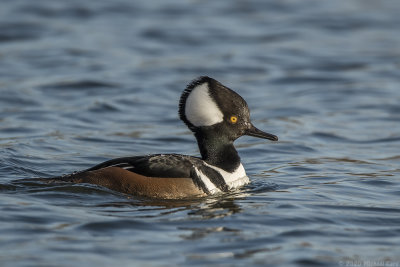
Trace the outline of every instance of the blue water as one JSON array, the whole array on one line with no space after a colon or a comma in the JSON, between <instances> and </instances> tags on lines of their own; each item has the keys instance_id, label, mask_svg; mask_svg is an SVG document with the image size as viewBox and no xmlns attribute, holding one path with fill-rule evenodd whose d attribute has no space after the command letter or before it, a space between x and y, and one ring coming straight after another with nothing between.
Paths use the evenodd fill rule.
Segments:
<instances>
[{"instance_id":1,"label":"blue water","mask_svg":"<svg viewBox=\"0 0 400 267\"><path fill-rule=\"evenodd\" d=\"M272 266L400 266L400 1L313 1L178 1L105 1L3 0L0 9L0 266ZM198 155L197 145L191 133L178 118L177 107L180 94L188 82L200 75L209 75L241 94L249 104L254 124L259 128L279 136L279 142L244 137L235 142L252 183L239 191L202 199L167 201L136 198L91 185L47 185L17 181L22 178L50 177L84 169L111 158L152 153L178 153Z\"/></svg>"}]
</instances>

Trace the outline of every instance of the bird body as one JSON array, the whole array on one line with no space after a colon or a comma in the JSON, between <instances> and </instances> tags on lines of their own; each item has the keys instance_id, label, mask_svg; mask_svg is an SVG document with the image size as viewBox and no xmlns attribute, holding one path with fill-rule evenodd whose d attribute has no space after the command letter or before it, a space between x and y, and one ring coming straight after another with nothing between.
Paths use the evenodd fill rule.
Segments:
<instances>
[{"instance_id":1,"label":"bird body","mask_svg":"<svg viewBox=\"0 0 400 267\"><path fill-rule=\"evenodd\" d=\"M104 162L86 170L63 176L47 179L48 183L59 181L77 183L87 183L100 185L116 191L139 196L152 197L170 199L206 196L221 192L226 192L249 183L249 179L242 164L233 143L240 136L247 135L277 141L276 136L257 129L250 121L250 114L247 104L241 96L212 78L206 76L202 76L190 83L182 93L179 104L179 115L181 119L195 135L202 157L198 157L176 154L160 154L119 158L114 159Z\"/></svg>"}]
</instances>

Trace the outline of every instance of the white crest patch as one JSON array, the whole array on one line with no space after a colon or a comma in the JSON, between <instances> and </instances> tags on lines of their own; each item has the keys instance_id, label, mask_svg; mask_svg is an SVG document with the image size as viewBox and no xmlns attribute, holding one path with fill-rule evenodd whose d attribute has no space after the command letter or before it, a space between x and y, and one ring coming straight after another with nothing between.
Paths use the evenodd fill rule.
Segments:
<instances>
[{"instance_id":1,"label":"white crest patch","mask_svg":"<svg viewBox=\"0 0 400 267\"><path fill-rule=\"evenodd\" d=\"M202 126L209 126L223 121L223 114L218 107L214 100L210 97L209 92L209 88L207 83L203 83L192 90L186 100L185 109L185 113L186 117L190 123L197 127Z\"/></svg>"}]
</instances>

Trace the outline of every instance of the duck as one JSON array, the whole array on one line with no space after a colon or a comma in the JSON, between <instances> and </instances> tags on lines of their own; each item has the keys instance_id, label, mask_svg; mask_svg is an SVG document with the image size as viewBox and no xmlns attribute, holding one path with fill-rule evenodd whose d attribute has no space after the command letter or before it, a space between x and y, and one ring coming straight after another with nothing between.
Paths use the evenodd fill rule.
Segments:
<instances>
[{"instance_id":1,"label":"duck","mask_svg":"<svg viewBox=\"0 0 400 267\"><path fill-rule=\"evenodd\" d=\"M202 76L195 79L187 85L180 97L178 114L180 118L192 132L196 138L201 157L179 154L157 154L117 158L106 161L85 170L62 176L45 179L47 183L63 182L77 184L86 183L100 186L129 195L163 199L177 199L203 197L231 191L242 187L250 182L234 144L235 140L244 135L275 141L279 141L277 136L260 130L254 126L250 119L250 111L246 102L240 95L216 80L207 76Z\"/></svg>"}]
</instances>

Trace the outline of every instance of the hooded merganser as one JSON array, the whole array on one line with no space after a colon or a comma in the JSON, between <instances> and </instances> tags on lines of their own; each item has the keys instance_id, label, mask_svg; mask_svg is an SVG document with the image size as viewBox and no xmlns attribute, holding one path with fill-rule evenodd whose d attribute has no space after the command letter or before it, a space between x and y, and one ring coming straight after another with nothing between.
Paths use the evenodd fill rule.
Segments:
<instances>
[{"instance_id":1,"label":"hooded merganser","mask_svg":"<svg viewBox=\"0 0 400 267\"><path fill-rule=\"evenodd\" d=\"M45 179L50 182L60 181L78 183L89 183L103 186L113 190L138 196L152 197L173 199L180 198L204 196L236 188L250 183L233 143L240 136L247 135L277 141L278 137L260 130L253 126L250 120L250 113L246 102L241 96L212 78L203 75L190 83L182 93L179 104L179 114L180 118L194 134L197 140L202 158L176 154L160 154L119 158L110 160L83 171L59 177Z\"/></svg>"}]
</instances>

